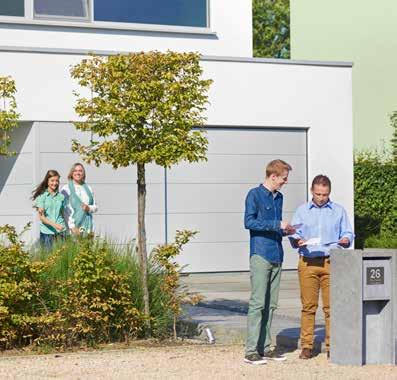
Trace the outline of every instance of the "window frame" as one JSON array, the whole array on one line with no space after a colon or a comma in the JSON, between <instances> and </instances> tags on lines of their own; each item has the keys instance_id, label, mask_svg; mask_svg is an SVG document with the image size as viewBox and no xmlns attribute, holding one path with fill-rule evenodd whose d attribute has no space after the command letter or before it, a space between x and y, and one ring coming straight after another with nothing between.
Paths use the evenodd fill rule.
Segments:
<instances>
[{"instance_id":1,"label":"window frame","mask_svg":"<svg viewBox=\"0 0 397 380\"><path fill-rule=\"evenodd\" d=\"M217 35L211 28L211 0L206 0L207 26L205 27L186 26L155 24L133 23L120 22L94 21L94 0L87 0L87 8L88 6L87 18L83 18L62 16L43 16L35 17L34 12L34 0L24 0L25 8L25 16L0 16L0 24L4 23L26 25L70 27L75 28L101 29L151 32L168 33L200 34Z\"/></svg>"}]
</instances>

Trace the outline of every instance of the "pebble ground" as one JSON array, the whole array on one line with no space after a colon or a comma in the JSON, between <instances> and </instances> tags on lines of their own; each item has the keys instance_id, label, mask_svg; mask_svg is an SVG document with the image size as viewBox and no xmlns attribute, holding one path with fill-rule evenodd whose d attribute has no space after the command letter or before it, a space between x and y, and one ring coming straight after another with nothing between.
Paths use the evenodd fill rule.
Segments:
<instances>
[{"instance_id":1,"label":"pebble ground","mask_svg":"<svg viewBox=\"0 0 397 380\"><path fill-rule=\"evenodd\" d=\"M369 365L361 367L347 366L339 366L328 362L324 353L310 360L305 361L298 359L298 351L287 353L287 362L270 362L266 365L256 366L243 363L243 347L239 345L226 346L216 345L180 344L172 345L137 346L128 349L58 354L19 356L8 356L4 353L0 358L0 379L100 379L197 379L201 380L210 379L306 379L341 379L345 380L354 379L360 380L365 379L377 380L388 379L397 379L397 367L389 365Z\"/></svg>"}]
</instances>

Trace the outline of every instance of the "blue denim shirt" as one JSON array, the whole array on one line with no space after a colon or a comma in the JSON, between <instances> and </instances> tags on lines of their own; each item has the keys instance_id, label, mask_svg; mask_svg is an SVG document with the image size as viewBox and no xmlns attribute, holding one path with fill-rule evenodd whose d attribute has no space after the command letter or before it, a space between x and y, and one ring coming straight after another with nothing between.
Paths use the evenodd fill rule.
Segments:
<instances>
[{"instance_id":1,"label":"blue denim shirt","mask_svg":"<svg viewBox=\"0 0 397 380\"><path fill-rule=\"evenodd\" d=\"M337 243L339 240L345 237L349 239L351 245L354 238L354 234L345 210L342 206L329 200L327 203L320 207L311 201L300 206L296 211L292 220L292 225L301 224L294 235L290 237L291 244L293 248L297 248L300 255L307 257L327 257L330 253L330 249L334 249L339 247ZM307 240L311 238L320 238L320 243L317 245L309 245L301 247L295 246L295 239L302 239Z\"/></svg>"},{"instance_id":2,"label":"blue denim shirt","mask_svg":"<svg viewBox=\"0 0 397 380\"><path fill-rule=\"evenodd\" d=\"M250 255L257 254L272 263L282 263L283 259L283 248L281 243L283 234L280 228L280 222L282 218L283 195L277 191L275 196L262 184L257 187L250 190L246 198L245 207L245 213L244 220L245 228L250 230Z\"/></svg>"}]
</instances>

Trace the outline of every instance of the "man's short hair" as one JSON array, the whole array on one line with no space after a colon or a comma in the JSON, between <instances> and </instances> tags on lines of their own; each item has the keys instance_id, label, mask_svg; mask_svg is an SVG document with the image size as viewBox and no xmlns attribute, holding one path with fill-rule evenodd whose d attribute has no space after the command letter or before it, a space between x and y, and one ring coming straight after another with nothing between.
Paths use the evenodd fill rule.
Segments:
<instances>
[{"instance_id":1,"label":"man's short hair","mask_svg":"<svg viewBox=\"0 0 397 380\"><path fill-rule=\"evenodd\" d=\"M278 176L282 175L284 171L288 171L288 172L292 170L292 168L289 164L282 160L278 159L274 160L273 160L267 164L266 169L266 177L270 177L273 173L274 174Z\"/></svg>"},{"instance_id":2,"label":"man's short hair","mask_svg":"<svg viewBox=\"0 0 397 380\"><path fill-rule=\"evenodd\" d=\"M331 189L331 180L325 175L318 175L314 177L311 188L313 189L314 187L314 185L321 185L329 188L330 191Z\"/></svg>"}]
</instances>

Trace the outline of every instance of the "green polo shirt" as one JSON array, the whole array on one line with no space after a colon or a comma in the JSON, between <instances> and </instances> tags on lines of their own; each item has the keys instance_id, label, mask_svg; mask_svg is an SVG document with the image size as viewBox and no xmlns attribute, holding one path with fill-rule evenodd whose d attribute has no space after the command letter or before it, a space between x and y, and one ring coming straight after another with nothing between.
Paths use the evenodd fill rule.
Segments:
<instances>
[{"instance_id":1,"label":"green polo shirt","mask_svg":"<svg viewBox=\"0 0 397 380\"><path fill-rule=\"evenodd\" d=\"M66 229L66 225L63 216L63 210L65 206L65 199L64 195L58 192L54 194L49 193L48 190L36 198L35 207L44 209L44 216L56 223L64 226L64 230ZM46 234L55 234L59 232L53 227L42 222L40 224L40 232Z\"/></svg>"}]
</instances>

